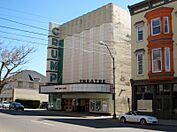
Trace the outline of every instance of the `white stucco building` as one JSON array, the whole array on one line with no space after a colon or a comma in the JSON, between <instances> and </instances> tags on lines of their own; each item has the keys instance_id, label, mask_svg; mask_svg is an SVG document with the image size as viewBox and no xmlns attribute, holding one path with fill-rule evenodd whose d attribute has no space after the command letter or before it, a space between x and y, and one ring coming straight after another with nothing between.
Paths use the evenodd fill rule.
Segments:
<instances>
[{"instance_id":1,"label":"white stucco building","mask_svg":"<svg viewBox=\"0 0 177 132\"><path fill-rule=\"evenodd\" d=\"M120 113L128 110L127 100L131 97L130 84L129 82L131 73L131 67L130 56L131 52L130 47L130 17L128 12L114 4L111 3L74 19L61 25L54 23L49 23L48 49L47 70L47 85L40 88L40 93L49 94L49 103L53 105L55 110L78 111L85 111L101 113L112 113L112 92L113 74L112 60L108 50L104 45L100 45L99 42L102 41L107 44L111 52L115 58L116 78L116 84L115 88L116 96L116 112Z\"/></svg>"}]
</instances>

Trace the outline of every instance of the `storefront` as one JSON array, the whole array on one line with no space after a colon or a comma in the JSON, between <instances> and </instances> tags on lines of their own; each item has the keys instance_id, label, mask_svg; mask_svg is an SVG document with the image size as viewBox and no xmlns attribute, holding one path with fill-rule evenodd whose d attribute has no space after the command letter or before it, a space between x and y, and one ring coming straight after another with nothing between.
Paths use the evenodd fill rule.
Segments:
<instances>
[{"instance_id":1,"label":"storefront","mask_svg":"<svg viewBox=\"0 0 177 132\"><path fill-rule=\"evenodd\" d=\"M45 93L45 94L49 93L49 106L52 106L52 109L55 110L71 111L84 112L103 113L109 114L110 112L111 114L112 103L110 103L112 100L112 95L110 91L110 85L108 84L73 84L69 85L64 85L46 86L42 86L40 89L40 93ZM95 92L98 91L99 89L99 92ZM82 92L81 90L82 88Z\"/></svg>"},{"instance_id":2,"label":"storefront","mask_svg":"<svg viewBox=\"0 0 177 132\"><path fill-rule=\"evenodd\" d=\"M157 116L158 118L169 119L177 119L177 83L176 79L172 81L161 81L153 83L154 82L142 81L134 81L133 87L132 88L133 94L132 98L133 102L132 103L133 109L139 111Z\"/></svg>"}]
</instances>

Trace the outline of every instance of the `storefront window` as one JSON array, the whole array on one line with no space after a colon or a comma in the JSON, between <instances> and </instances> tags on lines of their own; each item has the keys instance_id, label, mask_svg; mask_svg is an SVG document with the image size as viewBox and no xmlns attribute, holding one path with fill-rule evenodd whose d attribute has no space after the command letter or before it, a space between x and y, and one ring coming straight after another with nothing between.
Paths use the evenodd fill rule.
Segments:
<instances>
[{"instance_id":1,"label":"storefront window","mask_svg":"<svg viewBox=\"0 0 177 132\"><path fill-rule=\"evenodd\" d=\"M174 118L177 119L177 84L174 84L173 89L173 108Z\"/></svg>"},{"instance_id":2,"label":"storefront window","mask_svg":"<svg viewBox=\"0 0 177 132\"><path fill-rule=\"evenodd\" d=\"M162 85L157 85L156 95L157 101L157 109L159 112L169 112L170 110L170 96L171 88L171 84L160 84ZM169 113L165 113L167 114Z\"/></svg>"},{"instance_id":3,"label":"storefront window","mask_svg":"<svg viewBox=\"0 0 177 132\"><path fill-rule=\"evenodd\" d=\"M91 111L100 111L102 107L101 106L101 101L99 100L93 100L95 101L91 101L90 105L91 109Z\"/></svg>"}]
</instances>

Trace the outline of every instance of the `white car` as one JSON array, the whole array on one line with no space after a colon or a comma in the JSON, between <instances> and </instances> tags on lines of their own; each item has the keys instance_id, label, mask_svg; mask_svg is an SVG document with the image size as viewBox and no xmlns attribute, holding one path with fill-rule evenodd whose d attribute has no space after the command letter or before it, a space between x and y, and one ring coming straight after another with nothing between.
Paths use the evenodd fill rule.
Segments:
<instances>
[{"instance_id":1,"label":"white car","mask_svg":"<svg viewBox=\"0 0 177 132\"><path fill-rule=\"evenodd\" d=\"M2 108L7 109L9 108L10 104L9 102L5 101L3 101L2 104Z\"/></svg>"},{"instance_id":2,"label":"white car","mask_svg":"<svg viewBox=\"0 0 177 132\"><path fill-rule=\"evenodd\" d=\"M150 124L158 124L158 119L156 117L150 116L136 114L138 113L134 111L132 111L128 112L129 113L119 115L119 121L122 123L129 122L140 123L141 125Z\"/></svg>"}]
</instances>

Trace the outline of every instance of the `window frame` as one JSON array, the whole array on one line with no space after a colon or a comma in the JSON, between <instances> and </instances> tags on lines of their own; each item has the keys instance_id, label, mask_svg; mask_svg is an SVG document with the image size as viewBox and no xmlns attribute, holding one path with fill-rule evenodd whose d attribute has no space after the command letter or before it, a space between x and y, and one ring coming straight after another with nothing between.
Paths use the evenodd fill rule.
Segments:
<instances>
[{"instance_id":1,"label":"window frame","mask_svg":"<svg viewBox=\"0 0 177 132\"><path fill-rule=\"evenodd\" d=\"M136 28L137 32L137 40L138 42L142 42L143 40L144 27L143 24L139 24L139 26L138 24ZM143 29L141 30L140 31L142 31L142 39L139 39L139 33L139 29Z\"/></svg>"},{"instance_id":2,"label":"window frame","mask_svg":"<svg viewBox=\"0 0 177 132\"><path fill-rule=\"evenodd\" d=\"M161 34L161 30L159 33L154 34L153 31L153 21L158 20L160 21L159 24L160 22L159 27L160 29L161 27L161 21L160 17L158 17L151 20L151 35L153 36ZM156 27L157 27L157 26L156 25Z\"/></svg>"},{"instance_id":3,"label":"window frame","mask_svg":"<svg viewBox=\"0 0 177 132\"><path fill-rule=\"evenodd\" d=\"M140 75L144 75L144 53L143 52L139 52L136 54L137 62L136 60L137 64L136 62L137 68L137 75L139 76ZM141 61L138 60L138 56L141 55L142 55L142 73L139 74L139 62Z\"/></svg>"},{"instance_id":4,"label":"window frame","mask_svg":"<svg viewBox=\"0 0 177 132\"><path fill-rule=\"evenodd\" d=\"M162 72L162 49L160 48L155 48L153 49L152 50L152 73L155 73ZM159 71L155 71L154 68L154 61L153 57L154 59L153 52L154 51L156 50L160 50L160 57L161 65L161 69Z\"/></svg>"},{"instance_id":5,"label":"window frame","mask_svg":"<svg viewBox=\"0 0 177 132\"><path fill-rule=\"evenodd\" d=\"M165 70L166 72L170 72L171 71L170 58L170 49L171 48L167 47L165 48L164 49L164 53L165 65ZM167 57L166 55L167 51L166 52L167 48L169 51L169 69L167 69L166 58L167 60L166 56Z\"/></svg>"},{"instance_id":6,"label":"window frame","mask_svg":"<svg viewBox=\"0 0 177 132\"><path fill-rule=\"evenodd\" d=\"M169 17L168 16L164 16L163 19L164 25L163 26L164 34L168 34L169 33ZM168 30L166 33L165 30L165 26L167 26L167 31ZM167 21L167 25L165 23L165 18L168 18L166 19Z\"/></svg>"}]
</instances>

